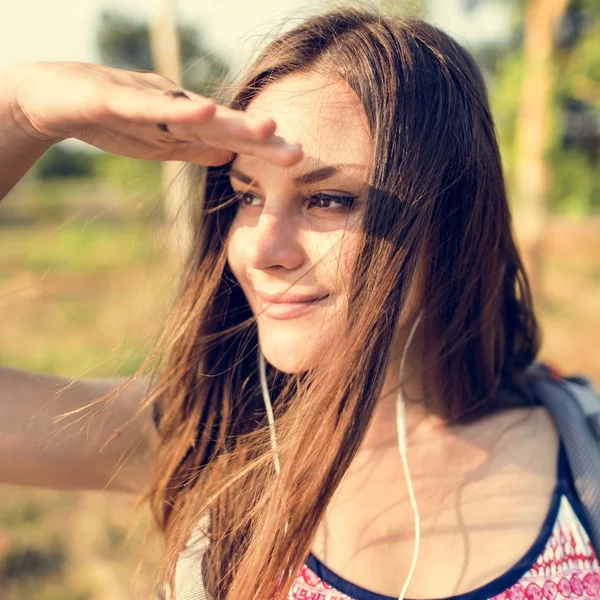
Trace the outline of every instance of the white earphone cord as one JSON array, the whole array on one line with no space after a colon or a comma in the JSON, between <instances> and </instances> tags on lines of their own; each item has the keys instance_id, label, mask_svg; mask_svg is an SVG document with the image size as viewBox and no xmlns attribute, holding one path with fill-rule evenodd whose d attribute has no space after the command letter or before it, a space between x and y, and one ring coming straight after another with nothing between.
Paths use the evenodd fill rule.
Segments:
<instances>
[{"instance_id":1,"label":"white earphone cord","mask_svg":"<svg viewBox=\"0 0 600 600\"><path fill-rule=\"evenodd\" d=\"M405 416L405 406L400 390L397 396L396 411L398 442L398 448L401 456L404 474L407 485L410 504L412 509L415 532L415 540L412 560L407 577L400 593L399 600L404 600L407 591L415 571L420 547L420 518L407 458L407 432ZM267 415L271 447L274 455L273 460L275 472L279 476L281 468L277 445L275 422L272 404L270 398L266 373L266 366L264 357L259 346L259 370L262 393ZM408 349L411 343L421 318L419 314L412 327L404 348L400 364L400 381L401 383Z\"/></svg>"},{"instance_id":2,"label":"white earphone cord","mask_svg":"<svg viewBox=\"0 0 600 600\"><path fill-rule=\"evenodd\" d=\"M276 474L280 475L280 461L277 446L275 423L274 414L269 392L267 379L266 376L266 369L265 360L262 352L259 346L259 369L262 392L266 411L269 429L271 446L274 456L273 461Z\"/></svg>"},{"instance_id":3,"label":"white earphone cord","mask_svg":"<svg viewBox=\"0 0 600 600\"><path fill-rule=\"evenodd\" d=\"M405 405L400 390L397 395L396 408L398 443L399 451L401 456L404 474L407 486L409 498L413 514L413 518L415 533L413 555L410 567L398 600L404 600L407 591L415 571L420 548L420 517L409 467L408 460L408 456L407 429L405 415ZM402 384L402 377L408 350L421 319L421 315L419 314L412 327L404 347L399 369L400 385Z\"/></svg>"}]
</instances>

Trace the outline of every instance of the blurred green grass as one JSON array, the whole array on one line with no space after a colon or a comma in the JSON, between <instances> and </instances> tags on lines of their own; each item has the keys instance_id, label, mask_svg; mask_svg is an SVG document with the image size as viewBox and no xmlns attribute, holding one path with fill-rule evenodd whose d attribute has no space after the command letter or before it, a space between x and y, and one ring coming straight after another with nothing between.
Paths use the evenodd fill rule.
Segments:
<instances>
[{"instance_id":1,"label":"blurred green grass","mask_svg":"<svg viewBox=\"0 0 600 600\"><path fill-rule=\"evenodd\" d=\"M3 257L0 285L0 306L11 318L6 320L0 334L0 363L4 365L70 376L86 373L90 375L114 374L125 375L134 372L148 353L147 340L161 324L175 288L177 273L166 268L164 259L166 238L159 229L134 224L73 221L58 227L51 225L3 228L0 238L0 253Z\"/></svg>"},{"instance_id":2,"label":"blurred green grass","mask_svg":"<svg viewBox=\"0 0 600 600\"><path fill-rule=\"evenodd\" d=\"M155 333L159 331L174 293L177 276L165 257L166 236L160 228L131 222L106 222L90 220L76 220L57 225L51 223L0 228L0 254L3 258L0 273L0 306L4 316L0 337L0 365L76 378L133 374L147 355ZM134 574L144 553L141 537L149 518L145 511L134 511L132 496L106 493L79 493L2 486L0 501L0 599L5 600L85 600L147 598L152 576L143 569L134 582Z\"/></svg>"},{"instance_id":3,"label":"blurred green grass","mask_svg":"<svg viewBox=\"0 0 600 600\"><path fill-rule=\"evenodd\" d=\"M9 269L23 269L35 273L50 273L89 274L91 269L98 275L104 275L115 269L123 267L123 257L126 257L131 267L151 263L156 264L158 256L152 245L148 228L134 224L110 223L98 222L83 226L79 223L71 222L63 227L53 228L37 227L37 235L30 235L27 229L17 228L4 230L0 246L3 256L3 264ZM49 253L49 245L53 247Z\"/></svg>"}]
</instances>

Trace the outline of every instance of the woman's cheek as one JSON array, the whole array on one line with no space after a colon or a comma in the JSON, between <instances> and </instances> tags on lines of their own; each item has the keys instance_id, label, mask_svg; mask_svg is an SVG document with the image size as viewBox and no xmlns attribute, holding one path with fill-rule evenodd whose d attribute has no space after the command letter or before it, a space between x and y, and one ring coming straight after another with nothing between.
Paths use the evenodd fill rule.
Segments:
<instances>
[{"instance_id":1,"label":"woman's cheek","mask_svg":"<svg viewBox=\"0 0 600 600\"><path fill-rule=\"evenodd\" d=\"M358 249L359 235L352 231L345 231L335 235L330 234L330 238L325 242L321 240L320 262L322 263L324 272L326 272L333 290L342 291L347 291L350 283Z\"/></svg>"},{"instance_id":2,"label":"woman's cheek","mask_svg":"<svg viewBox=\"0 0 600 600\"><path fill-rule=\"evenodd\" d=\"M227 243L227 261L230 269L240 284L244 289L245 279L244 274L246 271L244 263L244 255L243 250L244 246L243 233L241 229L235 226L235 221L230 231Z\"/></svg>"}]
</instances>

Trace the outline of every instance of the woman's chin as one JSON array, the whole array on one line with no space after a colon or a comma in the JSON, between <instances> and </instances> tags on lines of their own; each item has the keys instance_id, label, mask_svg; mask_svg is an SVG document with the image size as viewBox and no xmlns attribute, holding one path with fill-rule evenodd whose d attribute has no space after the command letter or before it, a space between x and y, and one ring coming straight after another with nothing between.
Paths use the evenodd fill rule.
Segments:
<instances>
[{"instance_id":1,"label":"woman's chin","mask_svg":"<svg viewBox=\"0 0 600 600\"><path fill-rule=\"evenodd\" d=\"M288 354L284 353L281 351L270 352L263 348L263 353L267 362L280 371L289 374L298 374L309 370L315 363L308 357L299 357L292 351Z\"/></svg>"},{"instance_id":2,"label":"woman's chin","mask_svg":"<svg viewBox=\"0 0 600 600\"><path fill-rule=\"evenodd\" d=\"M319 348L320 344L313 344L308 336L301 336L297 338L294 336L273 336L261 335L259 330L259 340L262 352L267 362L280 371L290 374L295 374L307 371L318 363Z\"/></svg>"}]
</instances>

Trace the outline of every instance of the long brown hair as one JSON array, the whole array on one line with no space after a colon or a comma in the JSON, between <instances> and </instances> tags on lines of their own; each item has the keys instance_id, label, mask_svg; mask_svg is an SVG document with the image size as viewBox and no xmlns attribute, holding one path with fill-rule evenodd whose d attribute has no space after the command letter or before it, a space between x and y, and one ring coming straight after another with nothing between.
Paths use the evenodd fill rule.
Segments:
<instances>
[{"instance_id":1,"label":"long brown hair","mask_svg":"<svg viewBox=\"0 0 600 600\"><path fill-rule=\"evenodd\" d=\"M348 300L348 327L332 344L330 359L306 372L292 376L268 367L269 383L274 401L281 466L280 476L274 472L265 412L258 383L256 323L242 291L228 266L225 253L228 233L236 209L225 166L192 171L192 189L205 189L203 201L193 198L195 235L182 280L180 297L167 324L165 361L156 390L160 405L159 433L161 438L149 495L156 520L164 533L166 545L165 577L173 576L175 562L199 516L210 513L210 548L202 566L210 591L218 599L284 599L292 578L307 555L326 506L361 444L382 388L401 314L416 316L408 300L410 290L419 283L418 306L424 333L420 372L429 387L427 408L451 422L468 422L509 406L530 402L523 370L538 354L538 332L528 282L514 242L500 158L483 78L470 54L446 34L420 20L383 16L370 9L344 8L313 17L271 42L236 87L229 105L242 110L269 84L291 74L315 71L339 76L353 89L364 106L375 147L361 246L354 268Z\"/></svg>"}]
</instances>

